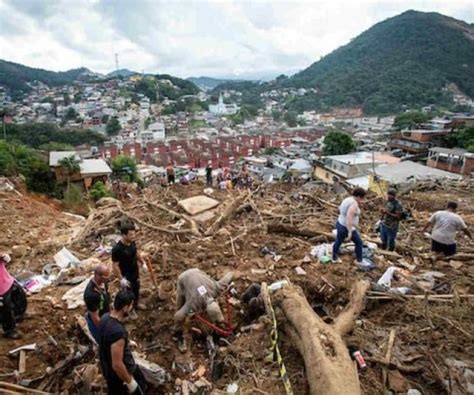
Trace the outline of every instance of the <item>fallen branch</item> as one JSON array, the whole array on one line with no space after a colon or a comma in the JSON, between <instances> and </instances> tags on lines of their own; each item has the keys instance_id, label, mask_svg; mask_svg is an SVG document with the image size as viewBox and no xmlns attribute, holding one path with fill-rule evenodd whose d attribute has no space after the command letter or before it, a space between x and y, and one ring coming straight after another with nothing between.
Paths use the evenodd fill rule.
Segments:
<instances>
[{"instance_id":1,"label":"fallen branch","mask_svg":"<svg viewBox=\"0 0 474 395\"><path fill-rule=\"evenodd\" d=\"M456 298L467 299L474 298L474 294L468 294L456 295L452 294L430 295L408 295L396 294L381 292L369 291L367 299L378 300L387 300L392 299L396 300L405 301L412 299L417 300L423 300L444 302L448 302L452 299Z\"/></svg>"},{"instance_id":2,"label":"fallen branch","mask_svg":"<svg viewBox=\"0 0 474 395\"><path fill-rule=\"evenodd\" d=\"M281 224L273 223L267 224L267 229L268 233L275 233L286 234L303 237L312 238L320 236L324 236L329 240L334 240L335 238L332 233L321 231L311 230L307 229L303 229L293 226Z\"/></svg>"},{"instance_id":3,"label":"fallen branch","mask_svg":"<svg viewBox=\"0 0 474 395\"><path fill-rule=\"evenodd\" d=\"M474 254L464 253L458 253L454 255L448 256L436 256L435 254L431 253L427 253L425 254L421 254L420 257L426 259L430 259L434 258L436 260L451 261L449 260L462 261L474 261Z\"/></svg>"},{"instance_id":4,"label":"fallen branch","mask_svg":"<svg viewBox=\"0 0 474 395\"><path fill-rule=\"evenodd\" d=\"M350 357L345 343L342 338L353 328L356 319L364 307L364 297L370 285L368 281L359 281L354 286L351 292L351 298L349 303L343 311L335 320L333 325L326 324L312 309L301 290L292 286L284 288L276 293L277 304L284 317L283 327L289 338L304 359L306 373L311 395L323 394L336 395L345 393L353 395L361 394L361 389L354 371L354 365Z\"/></svg>"},{"instance_id":5,"label":"fallen branch","mask_svg":"<svg viewBox=\"0 0 474 395\"><path fill-rule=\"evenodd\" d=\"M338 205L322 199L318 197L310 195L309 193L300 193L300 195L310 199L311 200L315 202L319 205L324 208L332 208L337 210L339 209Z\"/></svg>"},{"instance_id":6,"label":"fallen branch","mask_svg":"<svg viewBox=\"0 0 474 395\"><path fill-rule=\"evenodd\" d=\"M10 383L6 382L0 381L0 393L3 393L4 388L5 389L10 390L10 392L16 392L28 394L50 395L50 393L41 391L39 390L33 389Z\"/></svg>"},{"instance_id":7,"label":"fallen branch","mask_svg":"<svg viewBox=\"0 0 474 395\"><path fill-rule=\"evenodd\" d=\"M394 329L392 329L390 333L388 342L387 347L387 351L385 357L385 361L387 366L390 365L390 362L396 333ZM382 374L382 384L384 387L386 382L387 376L387 370L388 369L384 368Z\"/></svg>"},{"instance_id":8,"label":"fallen branch","mask_svg":"<svg viewBox=\"0 0 474 395\"><path fill-rule=\"evenodd\" d=\"M380 364L389 367L393 368L394 367L400 371L403 372L409 373L413 373L418 372L424 369L424 368L425 367L416 365L414 366L408 366L397 362L392 360L393 361L388 362L383 358L376 357L364 356L364 358L367 362L371 362Z\"/></svg>"},{"instance_id":9,"label":"fallen branch","mask_svg":"<svg viewBox=\"0 0 474 395\"><path fill-rule=\"evenodd\" d=\"M193 233L191 229L172 230L156 226L143 221L137 217L132 215L124 210L120 208L118 210L124 215L128 217L130 220L143 226L151 229L157 231L175 235L180 234L188 234Z\"/></svg>"},{"instance_id":10,"label":"fallen branch","mask_svg":"<svg viewBox=\"0 0 474 395\"><path fill-rule=\"evenodd\" d=\"M152 202L149 200L145 198L146 203L151 206L155 207L168 213L174 217L177 218L182 219L189 223L190 227L191 233L197 237L201 237L202 236L200 231L195 220L188 216L189 215L179 213L170 209L163 205Z\"/></svg>"},{"instance_id":11,"label":"fallen branch","mask_svg":"<svg viewBox=\"0 0 474 395\"><path fill-rule=\"evenodd\" d=\"M233 217L238 209L244 201L248 196L247 194L242 194L237 197L229 204L227 206L219 216L215 222L205 231L205 236L209 236L214 234L218 230L229 220Z\"/></svg>"}]
</instances>

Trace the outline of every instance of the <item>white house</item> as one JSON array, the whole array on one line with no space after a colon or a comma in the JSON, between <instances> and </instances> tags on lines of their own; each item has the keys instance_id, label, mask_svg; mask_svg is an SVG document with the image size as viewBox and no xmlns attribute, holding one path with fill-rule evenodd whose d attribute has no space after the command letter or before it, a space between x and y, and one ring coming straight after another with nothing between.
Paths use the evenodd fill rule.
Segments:
<instances>
[{"instance_id":1,"label":"white house","mask_svg":"<svg viewBox=\"0 0 474 395\"><path fill-rule=\"evenodd\" d=\"M160 122L154 122L148 126L148 129L144 131L140 134L141 138L144 143L156 141L160 140L164 140L166 135L165 131L165 127L164 123Z\"/></svg>"}]
</instances>

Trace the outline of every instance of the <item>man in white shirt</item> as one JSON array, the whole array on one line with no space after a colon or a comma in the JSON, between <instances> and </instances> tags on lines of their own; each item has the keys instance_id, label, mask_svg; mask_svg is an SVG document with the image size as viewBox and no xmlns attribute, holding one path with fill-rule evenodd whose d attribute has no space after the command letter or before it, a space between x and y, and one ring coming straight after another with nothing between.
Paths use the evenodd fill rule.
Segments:
<instances>
[{"instance_id":1,"label":"man in white shirt","mask_svg":"<svg viewBox=\"0 0 474 395\"><path fill-rule=\"evenodd\" d=\"M442 253L446 256L450 256L456 254L456 235L458 231L463 231L468 237L472 239L472 236L464 221L456 212L458 206L456 202L448 202L446 210L438 211L432 215L428 222L424 227L423 232L426 232L429 227L432 226L431 238L432 242L431 251L438 253Z\"/></svg>"}]
</instances>

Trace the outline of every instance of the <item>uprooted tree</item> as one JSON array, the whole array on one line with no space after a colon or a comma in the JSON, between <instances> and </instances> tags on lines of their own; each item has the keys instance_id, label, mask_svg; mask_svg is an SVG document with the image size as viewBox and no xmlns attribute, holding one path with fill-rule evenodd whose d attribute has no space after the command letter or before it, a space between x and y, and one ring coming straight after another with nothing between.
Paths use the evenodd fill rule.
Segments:
<instances>
[{"instance_id":1,"label":"uprooted tree","mask_svg":"<svg viewBox=\"0 0 474 395\"><path fill-rule=\"evenodd\" d=\"M286 287L277 293L274 299L274 303L281 330L285 333L304 359L306 373L311 395L334 395L347 394L356 395L361 393L357 370L349 354L347 346L343 340L344 336L352 330L356 319L364 307L364 298L369 286L369 282L360 280L353 286L349 303L332 324L325 323L313 310L306 299L301 289L293 286Z\"/></svg>"}]
</instances>

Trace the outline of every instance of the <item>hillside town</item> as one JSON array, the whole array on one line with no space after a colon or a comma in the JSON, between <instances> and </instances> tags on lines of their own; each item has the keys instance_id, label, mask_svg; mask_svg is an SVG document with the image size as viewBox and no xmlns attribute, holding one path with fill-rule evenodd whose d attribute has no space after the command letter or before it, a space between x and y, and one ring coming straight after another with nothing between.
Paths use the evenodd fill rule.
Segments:
<instances>
[{"instance_id":1,"label":"hillside town","mask_svg":"<svg viewBox=\"0 0 474 395\"><path fill-rule=\"evenodd\" d=\"M405 10L405 2L262 2L201 0L197 2L103 1L0 1L0 47L0 165L0 394L19 395L131 395L474 395L474 25L471 2L418 2L415 10Z\"/></svg>"},{"instance_id":2,"label":"hillside town","mask_svg":"<svg viewBox=\"0 0 474 395\"><path fill-rule=\"evenodd\" d=\"M374 176L380 178L383 173L399 174L399 169L411 179L431 177L440 178L469 177L474 170L474 159L472 154L461 148L446 148L445 139L456 128L474 126L473 114L444 112L413 128L403 130L394 127L395 116L379 117L366 117L359 108L336 109L329 113L306 111L297 115L296 125L291 125L280 116L276 120L275 113L282 110L285 98L306 95L306 89L287 89L266 91L259 95L264 106L254 115L237 124L232 117L240 111L242 92L227 89L216 93L201 91L194 95L178 95L174 101L165 96L160 102L152 101L146 95L136 92L136 84L150 77L134 74L127 78L75 83L67 86L50 87L39 82L33 85L33 91L19 100L13 100L2 90L0 100L9 110L4 123L50 123L66 128L89 129L104 136L105 142L99 146L92 146L85 141L74 153L80 161L89 161L94 175L107 176L111 174L108 164L119 156L132 157L140 167L141 174L146 178L163 174L167 166L172 166L184 172L194 169L203 176L205 168L209 166L213 169L238 168L242 162L246 162L253 177L270 181L277 181L292 174L292 178L306 180L313 178L332 184L336 180L367 188ZM335 128L351 135L356 147L353 152L342 155L324 155L324 137ZM474 108L474 103L462 95L455 95L455 99L466 108ZM177 102L200 103L196 108L176 111ZM169 79L161 79L154 89L164 86L180 91ZM57 161L50 159L51 168L57 167ZM421 110L427 114L432 108L428 107ZM50 158L61 154L50 152ZM214 105L211 100L217 96L217 101ZM389 183L395 181L386 176Z\"/></svg>"}]
</instances>

